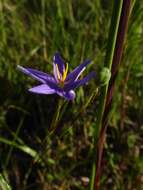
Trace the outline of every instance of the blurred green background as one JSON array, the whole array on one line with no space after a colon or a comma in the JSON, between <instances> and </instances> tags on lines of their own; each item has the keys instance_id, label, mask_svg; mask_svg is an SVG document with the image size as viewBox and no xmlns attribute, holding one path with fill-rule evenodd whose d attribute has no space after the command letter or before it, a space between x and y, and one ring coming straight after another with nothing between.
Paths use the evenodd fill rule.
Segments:
<instances>
[{"instance_id":1,"label":"blurred green background","mask_svg":"<svg viewBox=\"0 0 143 190\"><path fill-rule=\"evenodd\" d=\"M78 0L0 0L0 111L0 166L1 172L13 190L84 190L88 189L90 175L91 171L93 153L93 129L95 125L98 99L100 92L96 93L97 88L97 82L93 80L88 85L76 90L76 98L74 102L63 105L63 115L60 121L60 125L66 132L59 132L51 137L48 132L49 127L53 117L59 97L55 95L45 96L33 95L26 90L37 82L32 79L24 75L17 70L16 65L26 66L52 73L52 57L55 52L59 51L65 60L69 61L69 66L71 70L88 58L92 60L92 64L84 72L85 76L90 70L95 70L98 79L98 72L103 66L107 40L111 17L113 0L90 0L86 1ZM143 190L143 176L143 71L143 1L136 1L130 20L126 43L118 78L116 82L116 87L112 109L112 114L107 132L102 172L101 185L101 189L106 190ZM93 92L95 95L88 107L79 112L84 106Z\"/></svg>"}]
</instances>

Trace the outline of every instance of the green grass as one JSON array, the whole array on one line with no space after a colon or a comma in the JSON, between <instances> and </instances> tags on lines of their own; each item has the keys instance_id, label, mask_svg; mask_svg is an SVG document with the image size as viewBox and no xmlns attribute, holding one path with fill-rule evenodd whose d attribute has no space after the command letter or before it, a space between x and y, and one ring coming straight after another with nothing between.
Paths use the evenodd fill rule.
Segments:
<instances>
[{"instance_id":1,"label":"green grass","mask_svg":"<svg viewBox=\"0 0 143 190\"><path fill-rule=\"evenodd\" d=\"M0 163L1 173L5 180L4 184L8 183L12 189L28 190L34 188L38 190L54 190L58 189L69 190L86 190L88 187L82 177L90 177L93 153L93 129L95 124L97 107L99 92L97 92L98 80L98 71L102 68L105 54L113 1L107 1L91 0L87 1L61 0L44 0L40 1L36 0L12 0L0 0L0 34L1 38L0 47ZM142 119L143 107L143 56L142 39L143 31L142 27L143 13L143 3L140 1L136 1L130 21L126 44L116 87L110 123L107 133L107 142L105 146L105 153L103 161L102 189L105 190L128 190L133 189L142 190L142 180L143 160L141 155L142 147L143 117ZM85 71L85 75L92 70L96 70L97 79L90 81L89 85L76 90L76 100L72 103L66 104L63 108L63 115L60 120L60 125L64 129L62 133L50 136L48 132L59 96L39 96L28 93L26 90L37 82L19 72L16 68L18 64L42 70L52 74L52 57L55 51L59 51L62 55L69 63L70 71L88 57L93 61L90 67ZM40 162L34 160L40 157ZM88 102L91 96L92 102Z\"/></svg>"}]
</instances>

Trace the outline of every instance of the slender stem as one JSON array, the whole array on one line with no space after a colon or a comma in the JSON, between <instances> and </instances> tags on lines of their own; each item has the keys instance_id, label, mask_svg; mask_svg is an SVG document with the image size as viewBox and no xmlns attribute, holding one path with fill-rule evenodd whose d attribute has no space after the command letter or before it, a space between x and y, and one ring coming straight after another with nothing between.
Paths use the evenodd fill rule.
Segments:
<instances>
[{"instance_id":1,"label":"slender stem","mask_svg":"<svg viewBox=\"0 0 143 190\"><path fill-rule=\"evenodd\" d=\"M109 35L108 39L108 43L104 66L111 70L112 62L114 54L115 45L116 43L117 35L119 24L121 12L122 8L123 0L117 0L119 1L115 1L114 4L113 10L111 23ZM106 86L101 87L101 93L99 101L97 116L96 127L95 125L94 143L94 149L96 152L98 145L98 138L101 130L102 124L102 120L105 107L107 91L108 87L109 84L104 85ZM96 190L100 189L99 188L99 179L95 183L96 169L97 171L96 165L97 155L95 155L93 162L92 173L90 186L90 190L94 190L94 186Z\"/></svg>"},{"instance_id":2,"label":"slender stem","mask_svg":"<svg viewBox=\"0 0 143 190\"><path fill-rule=\"evenodd\" d=\"M95 189L98 190L99 188L99 184L101 169L101 165L103 150L105 138L106 131L108 124L108 116L110 112L112 101L115 83L115 80L117 76L120 63L124 47L124 43L126 36L129 18L131 11L135 2L136 1L130 0L123 0L122 10L120 20L118 32L114 54L113 60L112 61L112 65L111 69L112 73L110 81L108 85L108 91L106 95L106 104L104 108L104 114L102 118L101 124L102 126L99 137L97 149L97 155L96 168L95 185Z\"/></svg>"},{"instance_id":3,"label":"slender stem","mask_svg":"<svg viewBox=\"0 0 143 190\"><path fill-rule=\"evenodd\" d=\"M0 8L0 16L1 30L0 35L1 33L1 41L2 45L6 45L7 39L6 35L5 26L4 27L5 23L5 17L4 12L5 14L4 9L4 0L1 0L0 5L1 3Z\"/></svg>"},{"instance_id":4,"label":"slender stem","mask_svg":"<svg viewBox=\"0 0 143 190\"><path fill-rule=\"evenodd\" d=\"M89 97L85 103L78 111L78 112L73 119L72 123L72 127L73 125L76 120L86 109L93 101L97 95L98 91L98 89L97 87Z\"/></svg>"},{"instance_id":5,"label":"slender stem","mask_svg":"<svg viewBox=\"0 0 143 190\"><path fill-rule=\"evenodd\" d=\"M43 39L43 55L45 60L47 60L47 55L46 40L46 36L45 38L46 30L46 20L45 22L46 16L46 9L45 11L46 5L46 1L44 0L42 0L42 25Z\"/></svg>"},{"instance_id":6,"label":"slender stem","mask_svg":"<svg viewBox=\"0 0 143 190\"><path fill-rule=\"evenodd\" d=\"M91 95L92 96L89 96L88 100L84 103L86 104L82 106L81 109L79 109L78 113L73 117L72 122L70 126L67 126L69 127L65 129L67 130L64 130L64 133L63 131L60 137L62 137L66 135L67 132L68 134L70 128L71 129L74 125L77 120L78 117L81 117L81 115L86 109L86 108L90 106L96 97L96 96L98 92L98 88L96 89L95 89Z\"/></svg>"},{"instance_id":7,"label":"slender stem","mask_svg":"<svg viewBox=\"0 0 143 190\"><path fill-rule=\"evenodd\" d=\"M50 134L53 134L57 127L60 115L61 109L63 105L63 99L59 99L59 101L57 105L57 108L53 117L49 131L50 131Z\"/></svg>"},{"instance_id":8,"label":"slender stem","mask_svg":"<svg viewBox=\"0 0 143 190\"><path fill-rule=\"evenodd\" d=\"M12 141L13 142L11 143L16 142L18 136L24 120L24 118L22 118L15 133L15 135ZM13 148L14 147L10 147L9 152L8 150L8 155L5 162L5 168L6 168L8 164L12 154Z\"/></svg>"},{"instance_id":9,"label":"slender stem","mask_svg":"<svg viewBox=\"0 0 143 190\"><path fill-rule=\"evenodd\" d=\"M114 53L116 42L118 30L120 18L122 8L123 0L118 0L120 1L114 2L114 5L113 10L111 23L110 30L108 40L107 50L105 60L105 62L104 66L106 67L111 71L112 64ZM97 128L98 132L97 130L96 133L98 138L101 128L103 115L105 106L107 91L109 83L108 82L105 86L101 87L101 91L100 94L101 94L99 102L97 118L97 122L96 122L98 127Z\"/></svg>"}]
</instances>

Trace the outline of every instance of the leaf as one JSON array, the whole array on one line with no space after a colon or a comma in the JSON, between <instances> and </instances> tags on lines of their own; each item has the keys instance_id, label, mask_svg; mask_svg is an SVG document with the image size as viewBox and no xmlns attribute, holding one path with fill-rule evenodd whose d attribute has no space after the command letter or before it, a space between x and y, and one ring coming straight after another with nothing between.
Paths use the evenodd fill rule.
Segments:
<instances>
[{"instance_id":1,"label":"leaf","mask_svg":"<svg viewBox=\"0 0 143 190\"><path fill-rule=\"evenodd\" d=\"M8 183L5 179L1 173L0 175L0 189L3 190L12 190L12 189Z\"/></svg>"},{"instance_id":2,"label":"leaf","mask_svg":"<svg viewBox=\"0 0 143 190\"><path fill-rule=\"evenodd\" d=\"M38 153L37 152L26 145L20 145L15 142L9 140L2 137L0 137L0 142L1 142L14 147L26 153L35 159L35 161L39 161L40 163L41 160Z\"/></svg>"}]
</instances>

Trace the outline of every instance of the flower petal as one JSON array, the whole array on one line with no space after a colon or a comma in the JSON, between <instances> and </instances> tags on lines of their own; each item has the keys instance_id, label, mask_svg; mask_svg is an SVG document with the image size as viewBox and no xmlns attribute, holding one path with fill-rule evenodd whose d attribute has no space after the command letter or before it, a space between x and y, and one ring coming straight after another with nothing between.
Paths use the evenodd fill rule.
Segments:
<instances>
[{"instance_id":1,"label":"flower petal","mask_svg":"<svg viewBox=\"0 0 143 190\"><path fill-rule=\"evenodd\" d=\"M54 78L51 76L43 72L33 69L29 68L25 68L21 66L18 65L18 69L24 73L43 83L46 83L49 87L53 89L60 90L60 86L59 88L58 85Z\"/></svg>"},{"instance_id":2,"label":"flower petal","mask_svg":"<svg viewBox=\"0 0 143 190\"><path fill-rule=\"evenodd\" d=\"M87 76L80 80L78 80L74 82L72 82L65 84L64 89L66 91L72 90L78 87L87 83L91 78L95 77L95 72L93 71L94 72L90 72Z\"/></svg>"},{"instance_id":3,"label":"flower petal","mask_svg":"<svg viewBox=\"0 0 143 190\"><path fill-rule=\"evenodd\" d=\"M68 91L65 91L61 92L57 91L56 93L61 96L68 100L73 100L75 97L75 92L72 90Z\"/></svg>"},{"instance_id":4,"label":"flower petal","mask_svg":"<svg viewBox=\"0 0 143 190\"><path fill-rule=\"evenodd\" d=\"M28 90L31 92L39 94L54 94L56 91L48 86L49 85L44 84L40 85L34 87Z\"/></svg>"},{"instance_id":5,"label":"flower petal","mask_svg":"<svg viewBox=\"0 0 143 190\"><path fill-rule=\"evenodd\" d=\"M92 62L89 60L87 60L85 61L76 68L70 73L67 75L66 80L67 81L76 81L85 69L88 64Z\"/></svg>"},{"instance_id":6,"label":"flower petal","mask_svg":"<svg viewBox=\"0 0 143 190\"><path fill-rule=\"evenodd\" d=\"M65 66L64 62L61 57L59 53L55 53L54 57L53 58L53 71L55 79L58 81L58 77L57 68L58 66L60 77L62 78L64 70L65 70Z\"/></svg>"},{"instance_id":7,"label":"flower petal","mask_svg":"<svg viewBox=\"0 0 143 190\"><path fill-rule=\"evenodd\" d=\"M46 73L39 71L35 69L27 68L21 67L23 66L18 65L17 68L24 73L34 78L35 79L36 79L41 82L44 83L48 81L55 82L55 79L50 75Z\"/></svg>"}]
</instances>

